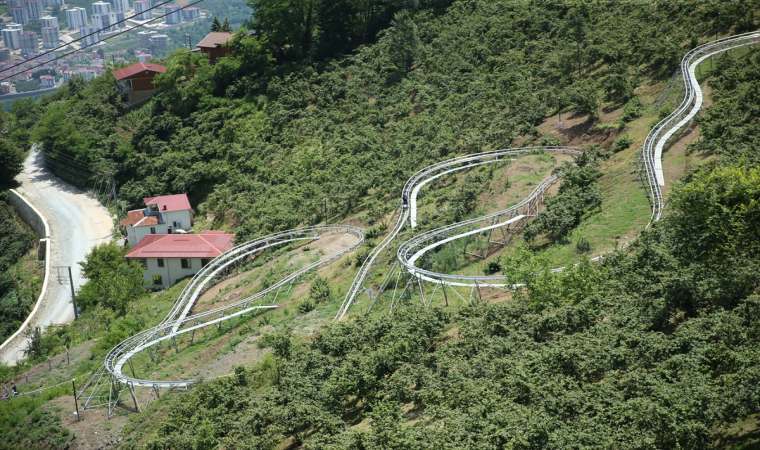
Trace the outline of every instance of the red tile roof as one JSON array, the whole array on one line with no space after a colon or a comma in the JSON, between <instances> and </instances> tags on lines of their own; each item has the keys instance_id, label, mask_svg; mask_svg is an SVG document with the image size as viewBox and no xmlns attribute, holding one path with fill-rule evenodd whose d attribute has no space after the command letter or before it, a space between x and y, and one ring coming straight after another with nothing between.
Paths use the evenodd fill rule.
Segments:
<instances>
[{"instance_id":1,"label":"red tile roof","mask_svg":"<svg viewBox=\"0 0 760 450\"><path fill-rule=\"evenodd\" d=\"M145 217L144 210L135 210L128 212L128 217L120 221L120 225L125 226L134 225L141 221Z\"/></svg>"},{"instance_id":2,"label":"red tile roof","mask_svg":"<svg viewBox=\"0 0 760 450\"><path fill-rule=\"evenodd\" d=\"M186 194L178 194L176 195L162 196L156 197L144 198L144 200L146 205L157 204L159 205L159 211L170 211L187 210L192 209Z\"/></svg>"},{"instance_id":3,"label":"red tile roof","mask_svg":"<svg viewBox=\"0 0 760 450\"><path fill-rule=\"evenodd\" d=\"M113 72L113 74L117 80L121 80L129 77L141 72L146 71L157 72L162 73L166 71L165 67L160 65L148 63L137 63L122 69Z\"/></svg>"},{"instance_id":4,"label":"red tile roof","mask_svg":"<svg viewBox=\"0 0 760 450\"><path fill-rule=\"evenodd\" d=\"M233 241L235 234L206 234L202 235L186 234L157 234L145 236L125 257L129 258L215 258L225 251L234 247Z\"/></svg>"},{"instance_id":5,"label":"red tile roof","mask_svg":"<svg viewBox=\"0 0 760 450\"><path fill-rule=\"evenodd\" d=\"M137 226L144 226L157 225L159 224L159 220L157 215L151 215L145 217L140 221L133 226L139 227Z\"/></svg>"},{"instance_id":6,"label":"red tile roof","mask_svg":"<svg viewBox=\"0 0 760 450\"><path fill-rule=\"evenodd\" d=\"M205 230L200 232L200 234L204 235L207 234L223 234L227 233L225 231L213 230Z\"/></svg>"}]
</instances>

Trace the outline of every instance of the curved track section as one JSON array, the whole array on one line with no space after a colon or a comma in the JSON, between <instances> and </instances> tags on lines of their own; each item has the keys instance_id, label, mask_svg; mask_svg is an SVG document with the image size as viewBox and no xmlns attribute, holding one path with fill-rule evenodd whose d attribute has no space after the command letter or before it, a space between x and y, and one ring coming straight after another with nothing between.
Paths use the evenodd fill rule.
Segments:
<instances>
[{"instance_id":1,"label":"curved track section","mask_svg":"<svg viewBox=\"0 0 760 450\"><path fill-rule=\"evenodd\" d=\"M662 217L664 206L662 187L665 183L662 167L662 154L665 147L698 113L703 103L703 95L695 73L702 61L715 55L734 49L753 45L760 40L760 33L753 32L733 36L707 43L695 48L685 55L680 64L679 72L683 75L683 94L679 105L671 114L656 125L647 136L637 161L637 167L652 207L652 214L646 228ZM490 238L492 229L522 224L535 214L534 201L543 199L544 191L558 178L553 176L545 180L522 202L509 209L474 219L438 228L413 237L400 245L396 259L388 275L400 264L414 278L442 285L468 287L504 287L503 276L467 276L437 273L420 266L421 259L429 252L452 241L487 232ZM416 197L423 186L448 173L498 161L509 156L520 156L537 148L517 148L464 156L429 166L415 173L404 185L401 193L411 200L410 208L398 210L394 214L395 222L391 231L366 259L347 294L335 321L340 320L347 314L350 307L360 293L366 291L365 283L379 265L377 261L380 255L385 252L394 240L399 241L408 220L412 229L416 226ZM544 147L546 151L578 152L578 148ZM387 276L380 288L378 295L386 288L388 280Z\"/></svg>"},{"instance_id":2,"label":"curved track section","mask_svg":"<svg viewBox=\"0 0 760 450\"><path fill-rule=\"evenodd\" d=\"M360 293L366 291L365 282L374 271L380 266L378 259L384 252L389 253L388 249L395 240L399 240L407 222L414 216L411 227L416 226L416 204L419 191L426 184L442 176L458 171L472 168L486 164L490 164L541 151L580 154L582 149L571 147L558 147L527 147L497 150L458 157L434 164L418 171L407 181L402 190L402 194L410 198L410 208L398 208L394 214L395 222L391 231L373 250L362 265L351 286L335 319L340 320L347 314L350 307ZM440 228L436 236L449 237L448 233L461 226L469 226L477 222L483 222L493 218L511 214L511 208L500 213ZM553 180L546 179L526 200L515 206L523 207L534 204L535 199L542 198L544 193Z\"/></svg>"},{"instance_id":3,"label":"curved track section","mask_svg":"<svg viewBox=\"0 0 760 450\"><path fill-rule=\"evenodd\" d=\"M112 381L135 387L167 388L186 387L198 380L145 380L134 376L130 377L123 373L127 367L131 367L131 358L143 351L150 352L151 348L165 344L176 346L176 338L180 335L197 331L213 325L217 325L248 313L256 313L258 310L276 308L275 303L283 288L290 286L301 276L308 272L338 260L346 254L360 247L364 241L364 230L358 227L342 225L329 225L301 228L273 234L235 247L216 258L195 275L181 293L170 312L158 326L142 332L124 341L110 351L105 360L105 368ZM225 306L196 314L192 314L192 309L198 297L229 271L247 260L272 250L276 247L290 243L314 241L329 233L346 233L356 237L357 241L349 247L329 255L292 273L266 289L258 293Z\"/></svg>"}]
</instances>

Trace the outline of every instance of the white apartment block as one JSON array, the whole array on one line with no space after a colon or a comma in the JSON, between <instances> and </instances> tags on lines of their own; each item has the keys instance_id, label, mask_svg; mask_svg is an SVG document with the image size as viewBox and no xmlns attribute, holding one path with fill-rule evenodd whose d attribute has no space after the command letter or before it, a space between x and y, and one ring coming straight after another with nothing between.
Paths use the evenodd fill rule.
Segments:
<instances>
[{"instance_id":1,"label":"white apartment block","mask_svg":"<svg viewBox=\"0 0 760 450\"><path fill-rule=\"evenodd\" d=\"M164 13L167 15L165 20L166 24L178 24L182 22L181 9L180 5L168 5L164 7Z\"/></svg>"},{"instance_id":2,"label":"white apartment block","mask_svg":"<svg viewBox=\"0 0 760 450\"><path fill-rule=\"evenodd\" d=\"M58 17L46 16L45 16L40 19L41 21L41 25L43 28L46 27L59 27Z\"/></svg>"},{"instance_id":3,"label":"white apartment block","mask_svg":"<svg viewBox=\"0 0 760 450\"><path fill-rule=\"evenodd\" d=\"M52 26L48 27L44 27L41 29L43 45L43 49L53 49L58 47L59 41L59 30L57 26Z\"/></svg>"},{"instance_id":4,"label":"white apartment block","mask_svg":"<svg viewBox=\"0 0 760 450\"><path fill-rule=\"evenodd\" d=\"M71 30L80 28L86 26L88 22L87 17L87 12L85 8L73 8L66 11L68 27Z\"/></svg>"},{"instance_id":5,"label":"white apartment block","mask_svg":"<svg viewBox=\"0 0 760 450\"><path fill-rule=\"evenodd\" d=\"M98 31L99 29L94 26L84 26L79 28L81 37L83 38L81 42L83 47L86 47L97 44L100 40Z\"/></svg>"},{"instance_id":6,"label":"white apartment block","mask_svg":"<svg viewBox=\"0 0 760 450\"><path fill-rule=\"evenodd\" d=\"M4 44L8 49L16 50L20 48L20 33L24 31L19 24L17 28L13 28L12 29L10 25L1 31ZM16 23L11 25L17 25Z\"/></svg>"},{"instance_id":7,"label":"white apartment block","mask_svg":"<svg viewBox=\"0 0 760 450\"><path fill-rule=\"evenodd\" d=\"M26 7L29 12L29 16L30 20L34 20L42 18L45 15L44 10L44 5L42 0L26 0Z\"/></svg>"},{"instance_id":8,"label":"white apartment block","mask_svg":"<svg viewBox=\"0 0 760 450\"><path fill-rule=\"evenodd\" d=\"M116 12L121 12L125 13L129 11L130 7L129 0L110 0L113 5L113 11Z\"/></svg>"},{"instance_id":9,"label":"white apartment block","mask_svg":"<svg viewBox=\"0 0 760 450\"><path fill-rule=\"evenodd\" d=\"M138 0L134 2L135 14L135 20L148 20L152 19L152 11L149 9L152 8L152 0Z\"/></svg>"}]
</instances>

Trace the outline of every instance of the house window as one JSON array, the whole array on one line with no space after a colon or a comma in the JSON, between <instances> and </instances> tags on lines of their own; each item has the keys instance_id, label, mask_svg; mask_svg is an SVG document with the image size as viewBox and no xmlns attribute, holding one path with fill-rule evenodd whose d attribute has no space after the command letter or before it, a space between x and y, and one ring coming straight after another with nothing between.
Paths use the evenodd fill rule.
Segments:
<instances>
[{"instance_id":1,"label":"house window","mask_svg":"<svg viewBox=\"0 0 760 450\"><path fill-rule=\"evenodd\" d=\"M141 267L147 268L147 259L145 258L140 258L136 260L143 266Z\"/></svg>"},{"instance_id":2,"label":"house window","mask_svg":"<svg viewBox=\"0 0 760 450\"><path fill-rule=\"evenodd\" d=\"M150 233L152 234L156 234L156 229L155 227L151 227L150 229Z\"/></svg>"},{"instance_id":3,"label":"house window","mask_svg":"<svg viewBox=\"0 0 760 450\"><path fill-rule=\"evenodd\" d=\"M157 264L159 268L163 268L164 266L164 259L160 258L158 259L157 260Z\"/></svg>"},{"instance_id":4,"label":"house window","mask_svg":"<svg viewBox=\"0 0 760 450\"><path fill-rule=\"evenodd\" d=\"M181 259L181 267L184 269L190 269L191 267L191 260L189 259Z\"/></svg>"},{"instance_id":5,"label":"house window","mask_svg":"<svg viewBox=\"0 0 760 450\"><path fill-rule=\"evenodd\" d=\"M174 221L173 224L174 228L182 228L182 224L181 221Z\"/></svg>"},{"instance_id":6,"label":"house window","mask_svg":"<svg viewBox=\"0 0 760 450\"><path fill-rule=\"evenodd\" d=\"M162 276L160 275L154 275L152 279L153 284L156 285L163 285Z\"/></svg>"},{"instance_id":7,"label":"house window","mask_svg":"<svg viewBox=\"0 0 760 450\"><path fill-rule=\"evenodd\" d=\"M201 263L202 267L204 267L209 264L210 260L211 259L201 259Z\"/></svg>"}]
</instances>

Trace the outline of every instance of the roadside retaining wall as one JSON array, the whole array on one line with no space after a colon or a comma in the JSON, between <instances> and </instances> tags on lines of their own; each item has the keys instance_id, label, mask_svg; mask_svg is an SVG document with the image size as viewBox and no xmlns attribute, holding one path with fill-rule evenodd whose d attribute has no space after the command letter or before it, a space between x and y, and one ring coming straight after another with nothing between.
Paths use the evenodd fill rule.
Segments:
<instances>
[{"instance_id":1,"label":"roadside retaining wall","mask_svg":"<svg viewBox=\"0 0 760 450\"><path fill-rule=\"evenodd\" d=\"M32 311L17 332L0 345L0 359L5 359L10 365L15 364L15 359L23 355L9 355L14 359L10 360L4 355L6 348L13 348L18 341L24 339L23 335L39 310L48 288L50 275L51 259L51 252L50 229L48 224L43 215L20 194L11 188L9 195L9 200L11 205L21 218L37 233L40 238L38 253L38 259L44 259L44 277L41 291Z\"/></svg>"},{"instance_id":2,"label":"roadside retaining wall","mask_svg":"<svg viewBox=\"0 0 760 450\"><path fill-rule=\"evenodd\" d=\"M40 239L45 239L50 237L50 230L47 222L39 211L33 206L20 194L12 188L9 193L9 200L11 205L21 218L36 232Z\"/></svg>"}]
</instances>

